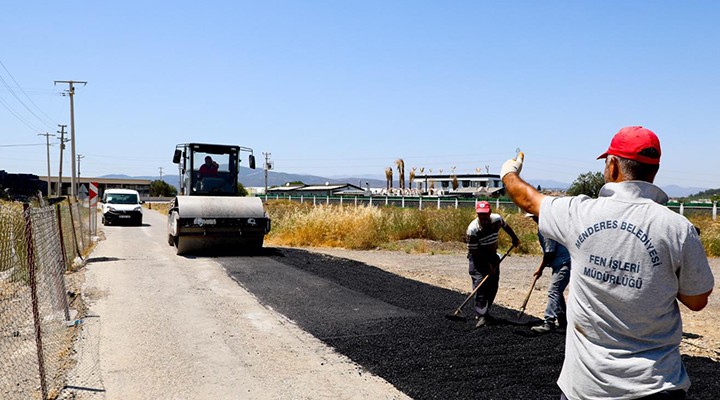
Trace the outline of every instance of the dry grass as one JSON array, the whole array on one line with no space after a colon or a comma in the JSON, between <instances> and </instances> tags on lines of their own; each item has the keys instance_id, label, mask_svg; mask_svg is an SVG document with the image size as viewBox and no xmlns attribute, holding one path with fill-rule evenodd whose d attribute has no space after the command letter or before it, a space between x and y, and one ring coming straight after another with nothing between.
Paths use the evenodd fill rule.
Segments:
<instances>
[{"instance_id":1,"label":"dry grass","mask_svg":"<svg viewBox=\"0 0 720 400\"><path fill-rule=\"evenodd\" d=\"M351 249L367 249L378 248L416 252L441 252L464 251L464 240L467 226L476 215L472 209L460 209L450 208L417 210L412 208L325 205L314 207L309 204L302 204L286 201L269 201L266 208L273 221L273 229L266 239L268 243L279 245L295 246L340 247ZM533 221L518 213L506 214L503 209L497 211L505 217L523 243L518 252L528 254L539 254L540 250L537 244L536 227ZM502 233L499 247L507 249L510 245L510 237Z\"/></svg>"},{"instance_id":2,"label":"dry grass","mask_svg":"<svg viewBox=\"0 0 720 400\"><path fill-rule=\"evenodd\" d=\"M692 217L691 215L690 220L701 232L701 238L708 257L716 257L720 256L720 220L713 221L710 216L700 216Z\"/></svg>"},{"instance_id":3,"label":"dry grass","mask_svg":"<svg viewBox=\"0 0 720 400\"><path fill-rule=\"evenodd\" d=\"M144 202L143 207L157 211L167 216L169 209L170 202L165 203L155 202L157 203L145 203Z\"/></svg>"},{"instance_id":4,"label":"dry grass","mask_svg":"<svg viewBox=\"0 0 720 400\"><path fill-rule=\"evenodd\" d=\"M464 251L463 241L467 226L475 216L474 210L449 208L420 210L411 208L323 205L315 207L311 204L301 204L285 200L271 201L265 206L273 222L273 229L267 237L267 242L271 244L294 246L339 247L351 249L371 249L376 248L405 251L409 253L423 252L430 253ZM522 244L514 251L519 254L541 255L537 237L537 224L513 207L507 209L492 210L502 215L520 239ZM701 237L708 256L713 257L720 256L720 220L714 221L708 216L698 216L690 215L688 219L702 231ZM500 249L507 249L510 245L510 237L502 232L500 238Z\"/></svg>"},{"instance_id":5,"label":"dry grass","mask_svg":"<svg viewBox=\"0 0 720 400\"><path fill-rule=\"evenodd\" d=\"M463 242L467 226L475 216L472 209L430 208L421 210L409 208L325 205L315 206L309 203L302 204L287 200L270 200L265 208L272 219L273 228L267 238L269 244L296 246L336 247L352 249L368 249L377 248L405 251L409 253L443 253L464 250ZM537 224L512 207L507 211L502 207L493 211L502 215L521 240L521 244L515 252L521 254L540 255L541 251L537 241ZM713 221L711 217L689 214L688 219L702 231L701 236L707 255L711 257L720 257L720 220ZM167 214L169 203L146 203L145 207ZM509 236L503 233L500 237L500 249L507 249L510 245Z\"/></svg>"}]
</instances>

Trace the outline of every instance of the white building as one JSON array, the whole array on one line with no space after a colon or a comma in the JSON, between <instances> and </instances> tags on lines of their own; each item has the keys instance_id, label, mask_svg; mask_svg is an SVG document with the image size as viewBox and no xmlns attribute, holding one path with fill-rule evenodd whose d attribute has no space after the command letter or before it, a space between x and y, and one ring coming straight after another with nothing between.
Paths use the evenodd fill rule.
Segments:
<instances>
[{"instance_id":1,"label":"white building","mask_svg":"<svg viewBox=\"0 0 720 400\"><path fill-rule=\"evenodd\" d=\"M500 176L496 174L424 174L420 175L415 175L412 185L421 190L424 194L437 195L442 195L466 197L496 197L504 194L504 188Z\"/></svg>"}]
</instances>

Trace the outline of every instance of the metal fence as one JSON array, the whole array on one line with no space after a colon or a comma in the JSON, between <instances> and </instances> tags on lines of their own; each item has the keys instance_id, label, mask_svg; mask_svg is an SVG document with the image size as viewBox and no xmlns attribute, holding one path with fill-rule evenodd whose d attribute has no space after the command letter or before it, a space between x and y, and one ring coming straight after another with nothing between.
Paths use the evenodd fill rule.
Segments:
<instances>
[{"instance_id":1,"label":"metal fence","mask_svg":"<svg viewBox=\"0 0 720 400\"><path fill-rule=\"evenodd\" d=\"M57 397L65 385L65 375L72 366L73 341L77 333L76 313L71 310L72 302L65 285L65 274L72 266L75 259L81 256L81 250L89 247L88 219L81 216L88 215L88 210L77 203L64 201L54 205L33 205L18 203L0 203L0 321L0 394L3 399L51 399Z\"/></svg>"},{"instance_id":2,"label":"metal fence","mask_svg":"<svg viewBox=\"0 0 720 400\"><path fill-rule=\"evenodd\" d=\"M366 206L391 206L405 208L445 208L449 207L460 208L472 208L477 200L473 198L462 198L429 196L425 197L417 196L400 197L396 196L301 196L282 196L277 194L273 196L262 196L267 200L287 200L316 205L325 204ZM666 206L681 215L710 216L714 221L717 217L717 202L703 204L697 204L671 203ZM513 207L520 210L510 199L495 199L487 199L496 209Z\"/></svg>"},{"instance_id":3,"label":"metal fence","mask_svg":"<svg viewBox=\"0 0 720 400\"><path fill-rule=\"evenodd\" d=\"M473 208L477 199L469 198L439 197L437 196L286 196L274 195L272 196L263 196L265 200L286 200L295 201L301 203L310 203L314 205L328 204L343 205L366 206L391 206L405 208L417 208L421 209L428 208ZM501 207L516 207L510 200L504 199L489 199L488 201L497 208Z\"/></svg>"}]
</instances>

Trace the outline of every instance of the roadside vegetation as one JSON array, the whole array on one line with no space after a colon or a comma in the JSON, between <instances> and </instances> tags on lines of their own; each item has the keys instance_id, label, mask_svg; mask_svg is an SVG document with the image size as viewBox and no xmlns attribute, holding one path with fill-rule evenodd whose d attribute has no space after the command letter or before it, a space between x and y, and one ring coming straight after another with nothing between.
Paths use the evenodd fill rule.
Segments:
<instances>
[{"instance_id":1,"label":"roadside vegetation","mask_svg":"<svg viewBox=\"0 0 720 400\"><path fill-rule=\"evenodd\" d=\"M265 239L268 244L292 246L338 247L353 249L385 249L412 252L435 253L464 251L464 237L468 224L476 216L473 209L444 208L440 209L430 208L422 210L392 207L362 207L331 205L316 206L283 200L267 202L266 210L272 219L273 229ZM519 254L540 255L541 251L537 238L537 225L514 206L492 210L503 216L521 240L521 246L513 251ZM711 217L688 215L689 220L701 230L701 237L708 256L720 257L720 221L713 221ZM500 232L500 250L510 248L511 242L506 233Z\"/></svg>"},{"instance_id":2,"label":"roadside vegetation","mask_svg":"<svg viewBox=\"0 0 720 400\"><path fill-rule=\"evenodd\" d=\"M173 186L161 180L156 180L151 182L150 187L150 197L173 197L177 195L177 189Z\"/></svg>"},{"instance_id":3,"label":"roadside vegetation","mask_svg":"<svg viewBox=\"0 0 720 400\"><path fill-rule=\"evenodd\" d=\"M273 227L265 242L271 244L293 246L340 247L351 249L379 249L400 250L408 252L438 253L464 251L464 240L467 227L471 220L476 217L474 210L465 208L429 208L421 210L408 208L326 205L316 206L283 200L268 201L266 208L272 219ZM496 210L508 221L522 242L520 247L516 252L527 254L540 254L536 233L536 224L513 207L513 212L505 212L505 209ZM511 243L508 236L502 232L500 236L500 248L507 249Z\"/></svg>"},{"instance_id":4,"label":"roadside vegetation","mask_svg":"<svg viewBox=\"0 0 720 400\"><path fill-rule=\"evenodd\" d=\"M413 253L444 253L465 251L464 237L468 224L476 215L472 209L430 208L421 210L408 208L325 205L314 206L308 202L303 204L286 200L270 200L266 205L266 210L272 219L272 229L266 238L266 243L274 245L320 247L340 247L350 249L374 249L397 250ZM521 246L513 251L518 254L541 255L537 239L537 225L515 206L492 210L503 216L521 240ZM701 232L701 238L708 256L720 258L720 220L714 221L707 215L695 215L689 212L688 218ZM167 214L168 203L146 203L145 207ZM505 233L500 233L500 250L509 248L511 241Z\"/></svg>"}]
</instances>

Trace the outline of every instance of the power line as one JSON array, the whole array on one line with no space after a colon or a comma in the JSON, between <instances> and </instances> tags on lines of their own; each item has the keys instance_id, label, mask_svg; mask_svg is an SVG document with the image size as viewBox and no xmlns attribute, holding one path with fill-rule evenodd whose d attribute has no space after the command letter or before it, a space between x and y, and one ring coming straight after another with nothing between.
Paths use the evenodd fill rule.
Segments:
<instances>
[{"instance_id":1,"label":"power line","mask_svg":"<svg viewBox=\"0 0 720 400\"><path fill-rule=\"evenodd\" d=\"M10 112L17 119L33 131L37 131L41 129L34 126L28 121L18 114L10 105L6 100L1 97L0 98L0 104Z\"/></svg>"},{"instance_id":2,"label":"power line","mask_svg":"<svg viewBox=\"0 0 720 400\"><path fill-rule=\"evenodd\" d=\"M48 120L44 120L39 116L24 103L17 95L2 77L0 75L0 80L3 84L10 92L25 108L29 112L38 119L41 123L49 127L53 124L48 122L53 120L39 108L32 100L23 89L10 72L2 62L0 59L0 65L24 95L37 110L45 116Z\"/></svg>"},{"instance_id":3,"label":"power line","mask_svg":"<svg viewBox=\"0 0 720 400\"><path fill-rule=\"evenodd\" d=\"M16 144L0 145L0 147L22 147L39 146L43 146L46 144L39 143L37 144Z\"/></svg>"}]
</instances>

